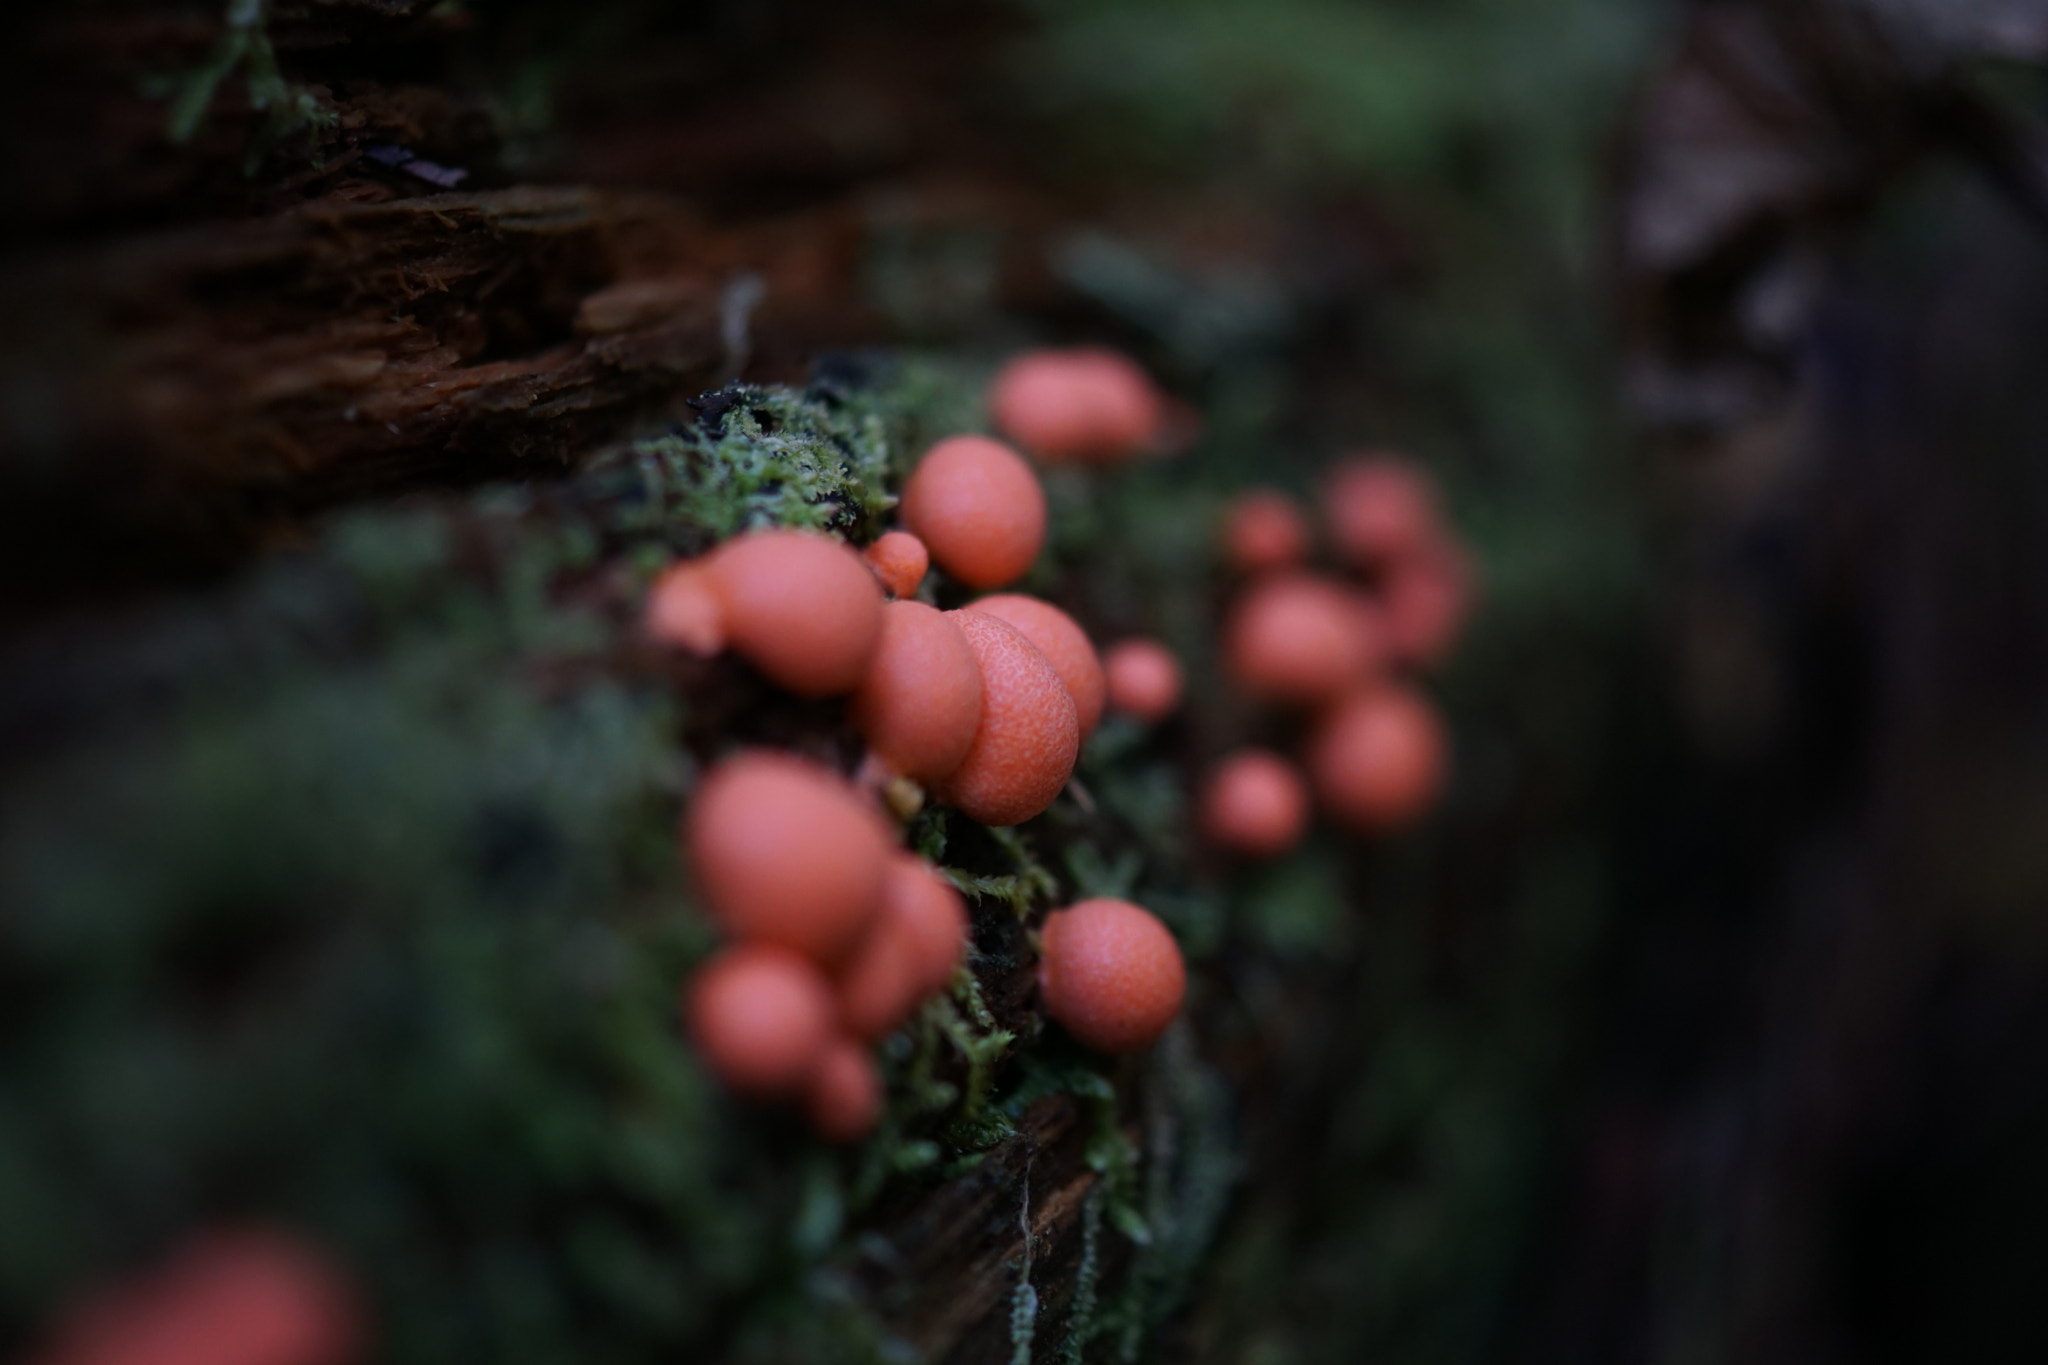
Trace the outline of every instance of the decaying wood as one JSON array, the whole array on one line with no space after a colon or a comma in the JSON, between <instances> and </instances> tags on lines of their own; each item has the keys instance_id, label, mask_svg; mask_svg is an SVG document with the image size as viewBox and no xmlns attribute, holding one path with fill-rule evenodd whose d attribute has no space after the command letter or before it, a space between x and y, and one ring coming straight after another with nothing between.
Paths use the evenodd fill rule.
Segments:
<instances>
[{"instance_id":1,"label":"decaying wood","mask_svg":"<svg viewBox=\"0 0 2048 1365\"><path fill-rule=\"evenodd\" d=\"M0 505L23 564L40 557L56 581L124 576L107 566L124 558L162 570L190 557L229 563L288 517L366 495L560 471L597 446L686 413L685 399L734 376L797 378L815 349L866 339L874 325L853 298L851 229L839 214L812 215L743 232L714 230L677 200L565 187L397 198L339 193L258 220L182 227L18 262L0 274Z\"/></svg>"},{"instance_id":2,"label":"decaying wood","mask_svg":"<svg viewBox=\"0 0 2048 1365\"><path fill-rule=\"evenodd\" d=\"M0 285L10 370L38 375L68 424L59 439L75 459L117 450L230 484L257 485L302 475L315 496L333 487L366 492L404 479L554 466L627 420L699 389L735 367L753 330L817 305L833 283L818 279L802 236L755 250L718 239L673 202L571 189L519 189L363 204L332 197L253 223L196 227L16 267ZM721 306L745 278L758 279L759 310Z\"/></svg>"},{"instance_id":3,"label":"decaying wood","mask_svg":"<svg viewBox=\"0 0 2048 1365\"><path fill-rule=\"evenodd\" d=\"M1080 1256L1082 1207L1099 1178L1083 1160L1084 1139L1075 1102L1068 1096L1043 1100L1024 1115L1019 1136L994 1149L977 1169L942 1186L883 1224L873 1241L871 1289L889 1321L925 1359L993 1360L1009 1354L1009 1305L1024 1274L1024 1228L1029 1227L1033 1284L1039 1294L1038 1345L1058 1340L1074 1285L1074 1270Z\"/></svg>"}]
</instances>

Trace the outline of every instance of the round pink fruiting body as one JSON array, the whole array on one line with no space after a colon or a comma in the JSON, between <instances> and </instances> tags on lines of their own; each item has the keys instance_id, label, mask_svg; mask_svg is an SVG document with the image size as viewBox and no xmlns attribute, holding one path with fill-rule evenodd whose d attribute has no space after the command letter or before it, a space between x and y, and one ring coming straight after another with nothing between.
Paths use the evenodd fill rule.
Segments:
<instances>
[{"instance_id":1,"label":"round pink fruiting body","mask_svg":"<svg viewBox=\"0 0 2048 1365\"><path fill-rule=\"evenodd\" d=\"M939 788L943 798L976 820L993 825L1012 825L1030 819L1049 807L1070 778L1079 748L1079 724L1073 699L1050 662L1028 639L1004 621L968 609L949 613L976 652L984 683L982 718L966 760Z\"/></svg>"},{"instance_id":2,"label":"round pink fruiting body","mask_svg":"<svg viewBox=\"0 0 2048 1365\"><path fill-rule=\"evenodd\" d=\"M872 1055L856 1041L842 1037L831 1040L809 1080L805 1095L805 1110L814 1130L827 1141L842 1144L859 1141L873 1132L880 1120L884 1099L883 1081Z\"/></svg>"},{"instance_id":3,"label":"round pink fruiting body","mask_svg":"<svg viewBox=\"0 0 2048 1365\"><path fill-rule=\"evenodd\" d=\"M903 531L889 531L878 538L861 553L885 591L897 599L911 598L917 591L929 570L929 554L923 542L913 534Z\"/></svg>"},{"instance_id":4,"label":"round pink fruiting body","mask_svg":"<svg viewBox=\"0 0 2048 1365\"><path fill-rule=\"evenodd\" d=\"M1395 831L1415 824L1436 805L1448 776L1449 738L1434 706L1420 694L1390 684L1359 690L1331 710L1308 741L1307 765L1318 799L1335 820L1365 834Z\"/></svg>"},{"instance_id":5,"label":"round pink fruiting body","mask_svg":"<svg viewBox=\"0 0 2048 1365\"><path fill-rule=\"evenodd\" d=\"M806 698L842 695L855 689L865 672L881 630L883 596L860 554L835 538L807 532L772 530L744 534L722 545L706 560L706 570L724 605L722 621L727 645L779 686Z\"/></svg>"},{"instance_id":6,"label":"round pink fruiting body","mask_svg":"<svg viewBox=\"0 0 2048 1365\"><path fill-rule=\"evenodd\" d=\"M827 965L839 960L853 947L878 910L892 839L882 818L836 773L794 756L767 750L748 750L724 759L706 775L684 816L684 843L711 916L737 937L781 945Z\"/></svg>"},{"instance_id":7,"label":"round pink fruiting body","mask_svg":"<svg viewBox=\"0 0 2048 1365\"><path fill-rule=\"evenodd\" d=\"M1112 647L1104 657L1107 710L1125 714L1147 723L1157 723L1173 713L1180 705L1184 688L1184 673L1176 656L1162 643L1143 638L1124 641Z\"/></svg>"},{"instance_id":8,"label":"round pink fruiting body","mask_svg":"<svg viewBox=\"0 0 2048 1365\"><path fill-rule=\"evenodd\" d=\"M1028 572L1044 541L1047 517L1044 493L1028 464L1008 447L985 437L966 435L944 439L929 450L905 485L898 508L905 526L924 543L932 561L957 581L976 589L993 589L1010 584Z\"/></svg>"},{"instance_id":9,"label":"round pink fruiting body","mask_svg":"<svg viewBox=\"0 0 2048 1365\"><path fill-rule=\"evenodd\" d=\"M1303 573L1285 573L1253 583L1234 604L1225 626L1225 657L1234 679L1255 699L1286 704L1313 705L1328 701L1371 675L1381 662L1382 650L1374 610L1361 594L1341 582Z\"/></svg>"},{"instance_id":10,"label":"round pink fruiting body","mask_svg":"<svg viewBox=\"0 0 2048 1365\"><path fill-rule=\"evenodd\" d=\"M1186 976L1183 958L1171 932L1151 913L1127 901L1106 898L1086 900L1048 916L1041 932L1040 988L1045 1012L1084 1044L1103 1052L1124 1053L1142 1050L1158 1040L1179 1012L1185 995Z\"/></svg>"},{"instance_id":11,"label":"round pink fruiting body","mask_svg":"<svg viewBox=\"0 0 2048 1365\"><path fill-rule=\"evenodd\" d=\"M1276 490L1259 488L1239 496L1229 507L1223 529L1224 557L1236 571L1248 574L1264 573L1296 565L1307 558L1310 537L1307 522L1292 499Z\"/></svg>"},{"instance_id":12,"label":"round pink fruiting body","mask_svg":"<svg viewBox=\"0 0 2048 1365\"><path fill-rule=\"evenodd\" d=\"M1311 801L1305 782L1296 767L1278 755L1263 749L1242 749L1226 757L1210 775L1202 795L1200 821L1203 832L1224 849L1253 858L1269 858L1287 852L1299 843L1307 829Z\"/></svg>"},{"instance_id":13,"label":"round pink fruiting body","mask_svg":"<svg viewBox=\"0 0 2048 1365\"><path fill-rule=\"evenodd\" d=\"M848 716L876 754L896 773L927 784L944 780L964 762L980 723L984 685L976 654L952 618L921 602L898 600L885 606L882 632L867 673L850 701Z\"/></svg>"},{"instance_id":14,"label":"round pink fruiting body","mask_svg":"<svg viewBox=\"0 0 2048 1365\"><path fill-rule=\"evenodd\" d=\"M1058 674L1075 704L1081 739L1085 741L1098 725L1104 704L1106 687L1103 665L1085 631L1068 614L1044 600L1021 594L1000 594L976 600L966 609L997 617L1014 627L1037 647Z\"/></svg>"},{"instance_id":15,"label":"round pink fruiting body","mask_svg":"<svg viewBox=\"0 0 2048 1365\"><path fill-rule=\"evenodd\" d=\"M725 949L704 964L690 980L685 993L684 1014L688 1030L706 1064L733 1090L755 1098L791 1097L801 1093L835 1032L835 1004L829 983L814 964L796 953L768 944L742 943Z\"/></svg>"}]
</instances>

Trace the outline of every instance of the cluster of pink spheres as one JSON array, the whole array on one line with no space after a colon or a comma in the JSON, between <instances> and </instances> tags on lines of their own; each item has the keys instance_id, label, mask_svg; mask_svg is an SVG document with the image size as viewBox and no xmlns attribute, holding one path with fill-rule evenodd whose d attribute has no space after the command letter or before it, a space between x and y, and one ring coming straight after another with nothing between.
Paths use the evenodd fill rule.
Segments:
<instances>
[{"instance_id":1,"label":"cluster of pink spheres","mask_svg":"<svg viewBox=\"0 0 2048 1365\"><path fill-rule=\"evenodd\" d=\"M985 824L1017 824L1050 806L1105 709L1156 723L1180 705L1180 663L1158 642L1129 639L1099 657L1082 628L1054 605L1006 593L945 613L913 599L931 564L975 590L1001 589L1026 573L1045 538L1046 502L1030 465L996 440L959 435L928 451L901 497L902 523L858 553L832 537L787 531L748 533L662 575L645 603L645 631L661 645L703 655L734 651L775 684L802 697L841 697L870 750L868 770L912 780ZM699 969L685 992L685 1020L705 1060L735 1092L801 1103L823 1137L848 1142L871 1132L882 1108L882 1083L869 1047L949 982L966 953L968 918L959 894L937 871L899 846L900 833L862 785L794 754L756 749L729 754L706 774L683 821L683 841L709 910L733 941ZM1309 572L1310 524L1290 499L1266 490L1239 498L1225 526L1225 556L1248 579L1226 623L1226 656L1235 682L1253 698L1311 712L1307 783L1283 757L1254 748L1227 756L1209 777L1200 815L1208 835L1242 856L1271 857L1297 844L1309 821L1309 785L1338 822L1371 833L1416 820L1437 798L1446 765L1444 730L1429 702L1399 677L1443 660L1472 602L1471 571L1424 475L1397 459L1364 456L1339 464L1324 489L1329 541L1348 577ZM62 1318L32 1365L348 1365L364 1354L362 1304L343 1272L316 1247L277 1229L228 1227L201 1233L154 1268L85 1298ZM1045 1012L1084 1044L1109 1053L1149 1048L1181 1010L1185 964L1168 929L1130 901L1091 898L1051 914L1042 927L1039 983ZM989 399L998 427L1044 462L1114 464L1158 449L1166 406L1141 369L1115 353L1090 349L1027 353L999 373Z\"/></svg>"},{"instance_id":2,"label":"cluster of pink spheres","mask_svg":"<svg viewBox=\"0 0 2048 1365\"><path fill-rule=\"evenodd\" d=\"M1344 573L1323 573L1307 568L1313 538L1309 521L1291 499L1270 489L1247 493L1232 505L1223 529L1225 557L1246 580L1230 610L1224 633L1225 661L1236 684L1255 700L1304 713L1312 720L1303 756L1308 778L1279 754L1252 747L1223 758L1208 779L1200 808L1204 831L1221 846L1250 857L1271 857L1293 848L1308 828L1311 787L1327 814L1347 829L1369 834L1401 830L1429 812L1441 793L1448 762L1446 732L1434 706L1408 679L1443 662L1461 632L1474 598L1473 572L1463 546L1441 519L1434 485L1416 466L1391 455L1360 455L1337 463L1321 491L1329 544Z\"/></svg>"},{"instance_id":3,"label":"cluster of pink spheres","mask_svg":"<svg viewBox=\"0 0 2048 1365\"><path fill-rule=\"evenodd\" d=\"M900 834L872 793L902 779L986 825L1014 825L1044 812L1069 782L1080 748L1108 708L1155 720L1179 705L1179 664L1156 642L1125 641L1102 660L1082 627L1053 604L1002 590L1027 573L1044 543L1048 510L1035 470L1008 444L963 434L929 448L902 490L895 528L859 552L830 536L782 529L745 533L661 575L645 602L644 629L657 644L703 656L732 651L778 687L807 698L841 697L868 750L859 781L791 754L755 749L725 757L708 772L684 817L683 844L710 913L732 939L688 984L683 1014L702 1057L735 1092L800 1103L821 1136L847 1142L872 1131L882 1108L882 1082L869 1047L950 982L966 951L967 914L958 894L937 871L899 848ZM1185 968L1172 936L1152 914L1127 902L1094 900L1053 913L1042 931L1041 984L1046 1013L1085 1044L1116 1053L1149 1047L1180 1010ZM1088 350L1027 354L998 375L990 400L999 427L1040 459L1111 463L1156 447L1166 405L1143 371L1120 356ZM947 612L914 598L933 564L958 584L992 594Z\"/></svg>"}]
</instances>

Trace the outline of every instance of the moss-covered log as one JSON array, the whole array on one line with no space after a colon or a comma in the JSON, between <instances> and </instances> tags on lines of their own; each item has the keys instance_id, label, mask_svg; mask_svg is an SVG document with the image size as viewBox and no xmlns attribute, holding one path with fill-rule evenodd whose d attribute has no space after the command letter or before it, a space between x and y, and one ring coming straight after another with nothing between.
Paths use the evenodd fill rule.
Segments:
<instances>
[{"instance_id":1,"label":"moss-covered log","mask_svg":"<svg viewBox=\"0 0 2048 1365\"><path fill-rule=\"evenodd\" d=\"M1600 673L1632 555L1583 395L1598 347L1556 309L1583 276L1548 254L1576 219L1533 188L1381 195L1357 187L1478 146L1466 87L1509 88L1443 58L1422 26L1385 45L1340 6L1205 9L1158 72L1167 107L1104 93L1149 45L1143 7L794 6L764 29L757 4L103 1L26 22L5 93L15 114L0 312L0 753L0 1006L11 1057L0 1092L0 1350L35 1339L68 1294L144 1264L210 1219L278 1219L322 1239L367 1286L383 1358L1082 1361L1237 1352L1424 1359L1498 1308L1551 1121L1545 1109L1602 909L1594 717L1623 689ZM761 740L851 767L857 747L836 705L783 698L733 661L685 662L646 647L633 626L650 575L748 524L807 524L862 542L879 530L908 458L939 435L976 427L989 362L1027 337L1119 342L1172 383L1193 453L1118 475L1052 474L1053 540L1032 581L1101 639L1165 637L1191 665L1188 714L1164 726L1105 725L1055 808L1014 832L928 808L903 831L973 898L974 968L883 1049L891 1100L881 1136L847 1154L719 1091L679 1036L675 990L714 939L675 856L674 818L706 760ZM1497 602L1474 669L1450 678L1473 764L1440 834L1384 849L1327 838L1271 869L1237 867L1192 834L1188 794L1207 763L1236 743L1294 744L1300 726L1233 702L1217 676L1214 624L1230 590L1209 544L1223 490L1259 479L1303 490L1329 455L1395 436L1433 450L1456 505L1480 509ZM1054 903L1085 894L1135 894L1169 921L1195 966L1188 1019L1142 1060L1093 1058L1037 1017L1030 930ZM1600 60L1559 49L1496 160L1587 166ZM1471 494L1489 478L1529 492L1540 513L1518 517ZM1238 102L1281 120L1246 133Z\"/></svg>"},{"instance_id":2,"label":"moss-covered log","mask_svg":"<svg viewBox=\"0 0 2048 1365\"><path fill-rule=\"evenodd\" d=\"M902 1339L933 1358L1008 1359L1016 1333L1139 1330L1168 1305L1213 1226L1232 1169L1203 1065L1183 1038L1146 1075L1107 1073L1037 1036L1024 923L1072 888L1033 856L1102 824L1073 810L1040 835L987 832L933 810L909 832L976 897L977 972L896 1042L889 1128L853 1163L808 1151L782 1117L736 1109L693 1067L674 1020L681 973L712 941L674 872L675 794L711 756L748 739L791 745L841 763L857 752L835 705L781 700L736 663L677 663L639 643L633 622L645 573L678 551L751 523L818 524L870 535L905 434L946 387L913 381L878 389L718 394L705 430L619 450L570 483L342 520L305 554L212 606L45 640L8 673L3 731L20 739L0 861L22 1069L11 1086L6 1198L21 1236L0 1280L17 1332L55 1287L148 1247L202 1211L243 1208L319 1226L374 1276L394 1359L478 1352L766 1351L826 1306L852 1316L811 1351L858 1355L864 1340ZM508 1257L551 1287L514 1325L491 1306ZM129 1170L138 1123L157 1131L143 1168ZM1096 778L1109 791L1137 753Z\"/></svg>"}]
</instances>

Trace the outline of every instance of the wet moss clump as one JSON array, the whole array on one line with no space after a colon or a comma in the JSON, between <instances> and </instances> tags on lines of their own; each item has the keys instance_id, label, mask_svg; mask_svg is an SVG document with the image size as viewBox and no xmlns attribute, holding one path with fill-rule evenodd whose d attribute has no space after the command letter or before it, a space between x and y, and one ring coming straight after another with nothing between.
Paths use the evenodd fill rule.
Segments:
<instances>
[{"instance_id":1,"label":"wet moss clump","mask_svg":"<svg viewBox=\"0 0 2048 1365\"><path fill-rule=\"evenodd\" d=\"M718 541L747 530L778 526L837 532L858 542L872 539L882 517L892 505L892 452L883 415L869 407L807 396L785 389L735 385L700 401L702 420L683 432L640 441L632 447L632 458L650 474L650 495L661 498L678 520Z\"/></svg>"}]
</instances>

